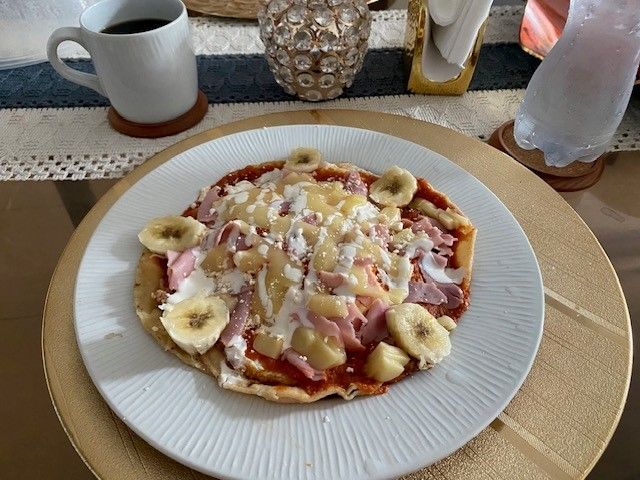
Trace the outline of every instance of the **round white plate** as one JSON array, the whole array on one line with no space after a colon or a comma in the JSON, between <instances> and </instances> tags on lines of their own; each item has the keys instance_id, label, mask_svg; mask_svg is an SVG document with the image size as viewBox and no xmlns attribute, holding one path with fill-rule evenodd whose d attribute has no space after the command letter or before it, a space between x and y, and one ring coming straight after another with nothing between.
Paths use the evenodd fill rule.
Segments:
<instances>
[{"instance_id":1,"label":"round white plate","mask_svg":"<svg viewBox=\"0 0 640 480\"><path fill-rule=\"evenodd\" d=\"M90 376L109 405L124 422L149 443L177 461L218 478L297 480L310 479L374 479L395 477L435 462L455 451L486 427L504 408L521 385L532 364L541 337L543 322L543 292L540 271L527 237L505 206L474 177L435 152L396 137L359 129L330 126L304 125L261 129L234 134L198 146L179 155L143 177L118 200L101 221L89 243L79 270L75 293L75 325L78 344ZM148 220L162 215L177 214L193 201L201 186L212 183L231 170L281 157L297 146L316 146L330 162L349 161L378 173L395 163L428 180L438 189L448 194L478 228L470 307L452 335L452 354L433 370L417 373L390 388L388 394L351 400L329 399L309 405L283 405L224 390L210 377L187 366L161 348L141 327L134 311L132 296L134 273L141 249L136 235Z\"/></svg>"}]
</instances>

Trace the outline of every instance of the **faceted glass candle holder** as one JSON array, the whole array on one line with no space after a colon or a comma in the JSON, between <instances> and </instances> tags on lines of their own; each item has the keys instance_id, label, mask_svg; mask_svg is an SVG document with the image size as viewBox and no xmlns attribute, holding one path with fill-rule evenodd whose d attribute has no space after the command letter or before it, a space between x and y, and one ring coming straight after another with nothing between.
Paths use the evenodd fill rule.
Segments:
<instances>
[{"instance_id":1,"label":"faceted glass candle holder","mask_svg":"<svg viewBox=\"0 0 640 480\"><path fill-rule=\"evenodd\" d=\"M356 74L362 67L367 48L371 24L371 15L364 0L269 0L259 13L260 35L265 47L265 55L277 82L288 93L309 101L329 100L338 97L352 84Z\"/></svg>"}]
</instances>

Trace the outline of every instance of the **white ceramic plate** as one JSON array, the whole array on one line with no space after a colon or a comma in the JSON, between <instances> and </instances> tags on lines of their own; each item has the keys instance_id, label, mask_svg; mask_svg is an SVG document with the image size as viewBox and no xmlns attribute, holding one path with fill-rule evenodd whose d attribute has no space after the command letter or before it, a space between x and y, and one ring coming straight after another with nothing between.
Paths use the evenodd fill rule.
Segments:
<instances>
[{"instance_id":1,"label":"white ceramic plate","mask_svg":"<svg viewBox=\"0 0 640 480\"><path fill-rule=\"evenodd\" d=\"M80 267L75 292L75 322L78 344L90 376L111 408L140 436L167 455L195 469L220 478L297 480L310 479L371 479L395 477L437 461L455 451L486 427L504 408L521 385L532 364L541 337L543 322L543 289L538 265L526 236L504 205L474 177L435 152L396 137L359 129L329 126L302 125L261 129L226 136L188 150L146 175L127 191L105 215L90 241ZM284 157L297 146L316 146L330 162L349 161L378 173L395 163L426 179L451 197L478 228L470 307L452 336L452 354L433 370L417 373L393 386L386 395L351 400L329 399L309 405L283 405L224 390L210 377L187 366L162 349L142 328L134 312L132 293L134 273L141 250L136 234L150 218L178 213L194 200L199 188L244 165Z\"/></svg>"}]
</instances>

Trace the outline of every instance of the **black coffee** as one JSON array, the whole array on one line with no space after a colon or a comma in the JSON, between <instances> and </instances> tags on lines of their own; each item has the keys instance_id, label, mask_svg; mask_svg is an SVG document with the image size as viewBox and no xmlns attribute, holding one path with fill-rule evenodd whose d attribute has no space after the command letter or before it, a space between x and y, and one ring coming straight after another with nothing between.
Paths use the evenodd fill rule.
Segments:
<instances>
[{"instance_id":1,"label":"black coffee","mask_svg":"<svg viewBox=\"0 0 640 480\"><path fill-rule=\"evenodd\" d=\"M123 34L133 34L153 30L168 24L170 21L162 19L138 19L123 22L112 25L102 30L101 33L118 35Z\"/></svg>"}]
</instances>

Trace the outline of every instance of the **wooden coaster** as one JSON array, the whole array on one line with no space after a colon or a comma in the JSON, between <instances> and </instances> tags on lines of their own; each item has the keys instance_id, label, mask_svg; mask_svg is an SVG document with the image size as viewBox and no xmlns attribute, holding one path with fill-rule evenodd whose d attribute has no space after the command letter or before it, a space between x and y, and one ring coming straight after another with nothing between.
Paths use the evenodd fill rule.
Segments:
<instances>
[{"instance_id":1,"label":"wooden coaster","mask_svg":"<svg viewBox=\"0 0 640 480\"><path fill-rule=\"evenodd\" d=\"M525 150L518 146L514 137L514 121L512 120L500 126L491 136L488 142L493 147L506 153L538 175L557 191L575 191L587 188L595 184L601 177L604 167L604 155L592 163L574 162L561 168L545 165L543 153L539 149Z\"/></svg>"},{"instance_id":2,"label":"wooden coaster","mask_svg":"<svg viewBox=\"0 0 640 480\"><path fill-rule=\"evenodd\" d=\"M170 121L154 124L140 124L125 119L111 106L108 111L108 121L112 128L119 132L131 137L156 138L173 135L189 129L201 121L208 109L208 102L207 98L203 92L199 90L196 102L192 108L182 115Z\"/></svg>"}]
</instances>

